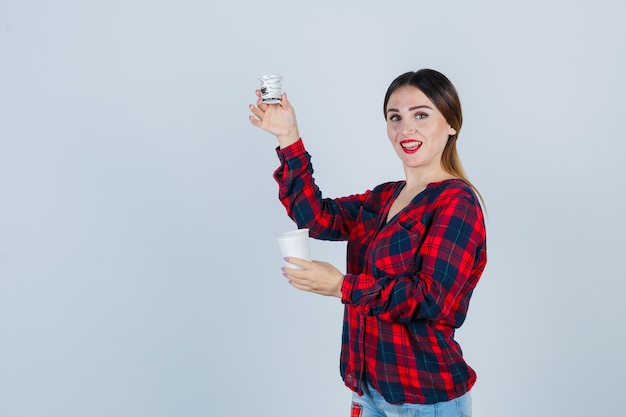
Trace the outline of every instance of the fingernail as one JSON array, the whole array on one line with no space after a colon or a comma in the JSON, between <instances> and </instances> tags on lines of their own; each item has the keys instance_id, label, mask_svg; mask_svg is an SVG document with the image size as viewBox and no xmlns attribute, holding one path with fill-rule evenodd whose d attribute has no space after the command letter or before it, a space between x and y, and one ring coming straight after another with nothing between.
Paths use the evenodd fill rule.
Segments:
<instances>
[{"instance_id":1,"label":"fingernail","mask_svg":"<svg viewBox=\"0 0 626 417\"><path fill-rule=\"evenodd\" d=\"M288 261L290 259L288 257L284 257L283 259L284 261Z\"/></svg>"}]
</instances>

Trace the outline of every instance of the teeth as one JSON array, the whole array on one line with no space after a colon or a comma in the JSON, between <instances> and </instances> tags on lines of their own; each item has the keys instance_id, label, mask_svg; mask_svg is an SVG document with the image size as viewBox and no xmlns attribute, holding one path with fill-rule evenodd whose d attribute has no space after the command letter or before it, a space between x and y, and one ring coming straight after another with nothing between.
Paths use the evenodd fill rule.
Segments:
<instances>
[{"instance_id":1,"label":"teeth","mask_svg":"<svg viewBox=\"0 0 626 417\"><path fill-rule=\"evenodd\" d=\"M411 142L405 142L400 145L404 148L414 148L422 145L422 142L420 141L413 141Z\"/></svg>"}]
</instances>

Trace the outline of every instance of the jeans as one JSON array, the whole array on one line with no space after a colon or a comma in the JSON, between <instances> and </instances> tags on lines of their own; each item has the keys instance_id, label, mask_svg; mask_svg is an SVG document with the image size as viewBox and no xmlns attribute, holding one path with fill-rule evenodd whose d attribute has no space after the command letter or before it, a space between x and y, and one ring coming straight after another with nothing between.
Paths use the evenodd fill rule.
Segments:
<instances>
[{"instance_id":1,"label":"jeans","mask_svg":"<svg viewBox=\"0 0 626 417\"><path fill-rule=\"evenodd\" d=\"M472 400L469 392L457 398L448 401L440 402L433 404L391 404L385 401L381 394L376 391L370 384L363 388L364 393L362 397L353 392L352 399L351 417L471 417Z\"/></svg>"}]
</instances>

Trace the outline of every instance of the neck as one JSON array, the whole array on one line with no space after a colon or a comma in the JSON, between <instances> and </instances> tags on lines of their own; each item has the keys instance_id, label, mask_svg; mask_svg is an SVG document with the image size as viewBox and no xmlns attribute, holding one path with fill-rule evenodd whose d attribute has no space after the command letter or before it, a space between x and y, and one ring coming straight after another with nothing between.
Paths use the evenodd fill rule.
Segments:
<instances>
[{"instance_id":1,"label":"neck","mask_svg":"<svg viewBox=\"0 0 626 417\"><path fill-rule=\"evenodd\" d=\"M454 178L457 178L442 169L428 170L405 167L406 187L407 189L420 188L425 188L428 184Z\"/></svg>"}]
</instances>

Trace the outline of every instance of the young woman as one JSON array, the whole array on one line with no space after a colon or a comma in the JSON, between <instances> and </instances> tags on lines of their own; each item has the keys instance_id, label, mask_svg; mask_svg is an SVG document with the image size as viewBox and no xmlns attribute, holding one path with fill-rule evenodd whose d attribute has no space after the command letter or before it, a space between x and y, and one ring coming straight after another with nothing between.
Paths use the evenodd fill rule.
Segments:
<instances>
[{"instance_id":1,"label":"young woman","mask_svg":"<svg viewBox=\"0 0 626 417\"><path fill-rule=\"evenodd\" d=\"M284 93L281 103L268 105L259 100L250 107L252 124L276 136L279 143L277 152L281 165L273 175L279 186L279 196L289 215L300 228L308 227L312 237L325 240L348 240L346 275L328 263L289 258L289 262L305 269L284 268L283 272L294 288L339 298L345 307L340 368L343 381L353 392L352 416L471 416L470 390L476 381L476 373L463 359L461 348L454 338L455 331L465 320L471 295L486 265L486 232L478 193L467 179L460 162L456 145L462 122L461 104L456 89L444 75L434 70L424 69L399 75L389 86L383 106L389 140L404 167L405 180L385 183L363 193L335 199L324 198L315 183L310 159L299 133L294 110Z\"/></svg>"}]
</instances>

